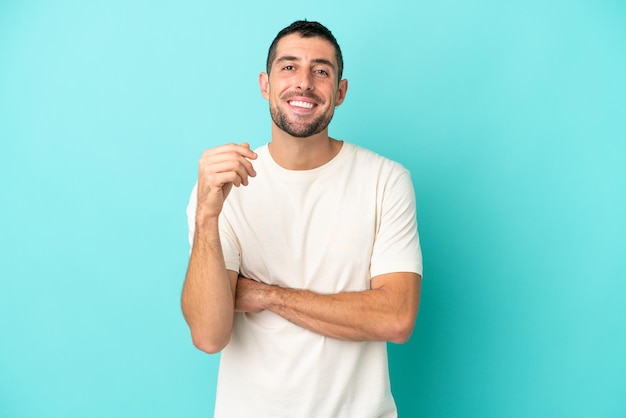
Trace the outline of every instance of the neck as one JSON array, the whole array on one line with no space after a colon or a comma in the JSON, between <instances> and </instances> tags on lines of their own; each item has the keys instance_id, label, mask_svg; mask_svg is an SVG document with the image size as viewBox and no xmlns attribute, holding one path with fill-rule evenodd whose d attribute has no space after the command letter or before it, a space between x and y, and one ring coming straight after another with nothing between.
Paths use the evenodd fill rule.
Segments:
<instances>
[{"instance_id":1,"label":"neck","mask_svg":"<svg viewBox=\"0 0 626 418\"><path fill-rule=\"evenodd\" d=\"M328 162L337 155L342 146L342 142L329 137L327 129L311 137L301 138L294 137L279 129L276 125L272 124L272 140L269 146L270 153L275 162L284 168L290 170L310 170L321 166Z\"/></svg>"}]
</instances>

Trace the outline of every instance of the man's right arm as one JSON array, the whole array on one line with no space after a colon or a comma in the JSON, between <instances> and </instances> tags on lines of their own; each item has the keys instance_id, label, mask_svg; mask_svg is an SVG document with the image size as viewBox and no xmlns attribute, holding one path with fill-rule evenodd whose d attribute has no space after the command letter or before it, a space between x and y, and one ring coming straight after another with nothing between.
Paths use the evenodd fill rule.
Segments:
<instances>
[{"instance_id":1,"label":"man's right arm","mask_svg":"<svg viewBox=\"0 0 626 418\"><path fill-rule=\"evenodd\" d=\"M233 186L248 185L248 177L256 175L249 159L256 159L256 154L251 151L248 144L239 145L231 144L218 147L205 152L199 162L199 167L195 221L195 229L191 254L181 299L182 311L189 327L194 345L201 350L210 353L220 352L229 341L234 317L234 299L238 273L226 269L219 234L219 217L225 200Z\"/></svg>"}]
</instances>

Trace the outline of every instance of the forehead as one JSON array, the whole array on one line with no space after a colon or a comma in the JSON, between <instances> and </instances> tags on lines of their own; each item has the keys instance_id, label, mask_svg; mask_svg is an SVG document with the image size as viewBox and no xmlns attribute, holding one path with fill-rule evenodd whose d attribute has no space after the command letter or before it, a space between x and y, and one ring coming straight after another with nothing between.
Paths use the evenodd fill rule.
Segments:
<instances>
[{"instance_id":1,"label":"forehead","mask_svg":"<svg viewBox=\"0 0 626 418\"><path fill-rule=\"evenodd\" d=\"M323 59L332 62L335 67L337 66L336 57L336 53L334 45L328 41L320 37L303 37L298 34L291 34L284 37L279 40L276 49L276 57L274 61L283 57L288 56L306 60Z\"/></svg>"}]
</instances>

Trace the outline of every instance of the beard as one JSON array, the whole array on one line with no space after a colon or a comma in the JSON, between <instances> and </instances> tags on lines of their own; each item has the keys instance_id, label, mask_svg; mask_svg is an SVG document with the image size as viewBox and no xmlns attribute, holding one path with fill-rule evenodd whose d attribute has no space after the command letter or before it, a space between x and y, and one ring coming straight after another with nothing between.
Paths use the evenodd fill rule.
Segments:
<instances>
[{"instance_id":1,"label":"beard","mask_svg":"<svg viewBox=\"0 0 626 418\"><path fill-rule=\"evenodd\" d=\"M298 122L296 118L290 120L285 112L284 112L276 106L270 105L270 111L272 119L276 126L291 136L299 138L304 138L312 136L323 131L329 124L332 118L333 114L323 114L308 123L302 122Z\"/></svg>"}]
</instances>

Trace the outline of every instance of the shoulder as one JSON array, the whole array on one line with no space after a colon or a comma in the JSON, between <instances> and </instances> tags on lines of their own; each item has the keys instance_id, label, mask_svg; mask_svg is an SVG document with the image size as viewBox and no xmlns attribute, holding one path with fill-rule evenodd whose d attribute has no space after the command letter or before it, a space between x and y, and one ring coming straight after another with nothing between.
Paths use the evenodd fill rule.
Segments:
<instances>
[{"instance_id":1,"label":"shoulder","mask_svg":"<svg viewBox=\"0 0 626 418\"><path fill-rule=\"evenodd\" d=\"M347 152L353 157L355 163L367 170L378 175L384 175L394 177L405 175L409 175L409 171L404 166L398 162L381 155L371 150L355 144L347 142L343 142Z\"/></svg>"}]
</instances>

